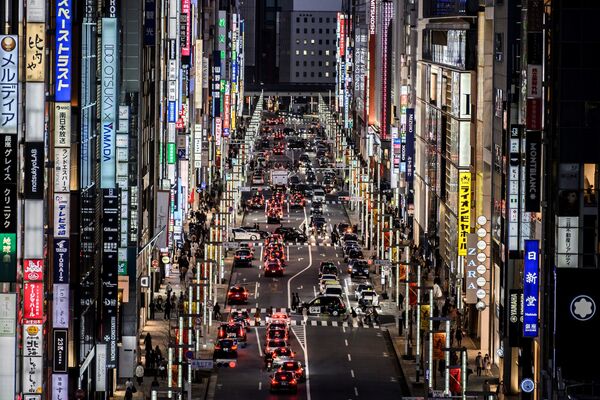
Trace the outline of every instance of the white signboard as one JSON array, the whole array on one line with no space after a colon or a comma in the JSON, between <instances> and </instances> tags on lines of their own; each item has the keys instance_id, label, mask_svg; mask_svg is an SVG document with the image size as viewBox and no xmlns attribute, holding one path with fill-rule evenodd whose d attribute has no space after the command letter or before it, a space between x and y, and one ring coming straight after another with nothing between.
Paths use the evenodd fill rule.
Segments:
<instances>
[{"instance_id":1,"label":"white signboard","mask_svg":"<svg viewBox=\"0 0 600 400\"><path fill-rule=\"evenodd\" d=\"M70 189L71 166L70 163L70 148L55 147L54 151L55 161L55 172L54 191L57 193L69 193Z\"/></svg>"},{"instance_id":2,"label":"white signboard","mask_svg":"<svg viewBox=\"0 0 600 400\"><path fill-rule=\"evenodd\" d=\"M52 400L68 400L68 374L52 374Z\"/></svg>"},{"instance_id":3,"label":"white signboard","mask_svg":"<svg viewBox=\"0 0 600 400\"><path fill-rule=\"evenodd\" d=\"M557 217L557 236L556 240L557 246L557 255L556 266L560 268L574 268L579 267L578 257L579 251L579 217Z\"/></svg>"},{"instance_id":4,"label":"white signboard","mask_svg":"<svg viewBox=\"0 0 600 400\"><path fill-rule=\"evenodd\" d=\"M59 193L54 194L54 238L68 238L70 232L69 209L69 194Z\"/></svg>"},{"instance_id":5,"label":"white signboard","mask_svg":"<svg viewBox=\"0 0 600 400\"><path fill-rule=\"evenodd\" d=\"M0 400L14 400L16 369L15 370L16 342L16 301L17 297L15 293L2 293L0 296L0 354L2 354L2 367L0 370L0 387L4 390L0 390Z\"/></svg>"}]
</instances>

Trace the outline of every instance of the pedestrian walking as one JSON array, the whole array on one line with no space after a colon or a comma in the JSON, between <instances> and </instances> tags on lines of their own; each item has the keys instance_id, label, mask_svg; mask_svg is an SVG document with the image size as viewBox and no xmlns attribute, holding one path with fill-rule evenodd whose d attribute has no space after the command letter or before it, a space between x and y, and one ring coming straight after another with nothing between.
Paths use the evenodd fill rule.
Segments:
<instances>
[{"instance_id":1,"label":"pedestrian walking","mask_svg":"<svg viewBox=\"0 0 600 400\"><path fill-rule=\"evenodd\" d=\"M485 375L488 376L492 376L491 367L491 359L489 355L489 354L486 353L484 357L483 364L483 366L485 371Z\"/></svg>"},{"instance_id":2,"label":"pedestrian walking","mask_svg":"<svg viewBox=\"0 0 600 400\"><path fill-rule=\"evenodd\" d=\"M218 303L215 303L213 309L213 318L216 320L220 320L221 316L220 307Z\"/></svg>"},{"instance_id":3,"label":"pedestrian walking","mask_svg":"<svg viewBox=\"0 0 600 400\"><path fill-rule=\"evenodd\" d=\"M255 322L255 326L260 326L261 324L261 320L260 309L257 308L255 313L254 316Z\"/></svg>"},{"instance_id":4,"label":"pedestrian walking","mask_svg":"<svg viewBox=\"0 0 600 400\"><path fill-rule=\"evenodd\" d=\"M296 296L296 292L292 293L291 307L293 312L296 312L297 310L298 304Z\"/></svg>"},{"instance_id":5,"label":"pedestrian walking","mask_svg":"<svg viewBox=\"0 0 600 400\"><path fill-rule=\"evenodd\" d=\"M171 303L170 299L167 299L164 309L164 318L165 320L169 320L170 318L171 307Z\"/></svg>"},{"instance_id":6,"label":"pedestrian walking","mask_svg":"<svg viewBox=\"0 0 600 400\"><path fill-rule=\"evenodd\" d=\"M135 369L135 376L137 379L138 385L142 385L145 371L144 372L144 368L141 363L138 363L138 364Z\"/></svg>"},{"instance_id":7,"label":"pedestrian walking","mask_svg":"<svg viewBox=\"0 0 600 400\"><path fill-rule=\"evenodd\" d=\"M481 352L478 352L478 353L475 359L476 369L477 376L481 376L481 375L483 368L483 358Z\"/></svg>"},{"instance_id":8,"label":"pedestrian walking","mask_svg":"<svg viewBox=\"0 0 600 400\"><path fill-rule=\"evenodd\" d=\"M155 318L156 303L155 303L153 299L150 302L149 306L150 314L150 320L154 320Z\"/></svg>"},{"instance_id":9,"label":"pedestrian walking","mask_svg":"<svg viewBox=\"0 0 600 400\"><path fill-rule=\"evenodd\" d=\"M144 343L146 352L147 352L152 349L152 337L150 333L151 332L147 332L146 336L145 334Z\"/></svg>"},{"instance_id":10,"label":"pedestrian walking","mask_svg":"<svg viewBox=\"0 0 600 400\"><path fill-rule=\"evenodd\" d=\"M457 326L455 334L455 338L457 342L458 347L462 347L463 332L461 328Z\"/></svg>"}]
</instances>

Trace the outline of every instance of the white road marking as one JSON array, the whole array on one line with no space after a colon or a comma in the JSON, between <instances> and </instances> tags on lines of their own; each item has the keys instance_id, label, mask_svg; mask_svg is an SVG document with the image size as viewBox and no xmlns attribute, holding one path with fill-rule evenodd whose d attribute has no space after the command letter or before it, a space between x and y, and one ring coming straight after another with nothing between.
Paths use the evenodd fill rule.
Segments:
<instances>
[{"instance_id":1,"label":"white road marking","mask_svg":"<svg viewBox=\"0 0 600 400\"><path fill-rule=\"evenodd\" d=\"M255 331L257 340L257 346L259 353L259 355L262 359L263 355L263 354L260 342L260 338L258 332L258 328L255 327Z\"/></svg>"},{"instance_id":2,"label":"white road marking","mask_svg":"<svg viewBox=\"0 0 600 400\"><path fill-rule=\"evenodd\" d=\"M259 381L258 388L258 390L262 390L262 382Z\"/></svg>"},{"instance_id":3,"label":"white road marking","mask_svg":"<svg viewBox=\"0 0 600 400\"><path fill-rule=\"evenodd\" d=\"M290 278L287 282L288 298L288 308L291 308L291 283L293 279L301 274L307 270L312 266L312 259L311 246L309 245L308 247L309 261L308 265Z\"/></svg>"},{"instance_id":4,"label":"white road marking","mask_svg":"<svg viewBox=\"0 0 600 400\"><path fill-rule=\"evenodd\" d=\"M355 374L353 369L351 369L350 372L351 372L351 376L354 378L355 378Z\"/></svg>"},{"instance_id":5,"label":"white road marking","mask_svg":"<svg viewBox=\"0 0 600 400\"><path fill-rule=\"evenodd\" d=\"M342 326L342 329L345 334L346 331L346 327L344 326Z\"/></svg>"},{"instance_id":6,"label":"white road marking","mask_svg":"<svg viewBox=\"0 0 600 400\"><path fill-rule=\"evenodd\" d=\"M313 287L314 297L317 297L316 285L315 287L313 284Z\"/></svg>"},{"instance_id":7,"label":"white road marking","mask_svg":"<svg viewBox=\"0 0 600 400\"><path fill-rule=\"evenodd\" d=\"M255 286L255 290L254 295L255 298L258 298L258 282Z\"/></svg>"},{"instance_id":8,"label":"white road marking","mask_svg":"<svg viewBox=\"0 0 600 400\"><path fill-rule=\"evenodd\" d=\"M389 356L387 352L383 352L383 357L389 357Z\"/></svg>"},{"instance_id":9,"label":"white road marking","mask_svg":"<svg viewBox=\"0 0 600 400\"><path fill-rule=\"evenodd\" d=\"M344 283L345 283L344 292L347 302L347 306L350 306L351 303L350 302L348 294L348 278L345 278Z\"/></svg>"},{"instance_id":10,"label":"white road marking","mask_svg":"<svg viewBox=\"0 0 600 400\"><path fill-rule=\"evenodd\" d=\"M310 385L310 373L309 368L308 347L308 343L306 329L306 325L302 325L302 330L303 328L304 345L299 339L295 331L293 329L292 332L296 338L302 349L304 354L305 366L305 374L306 392L307 400L311 400Z\"/></svg>"},{"instance_id":11,"label":"white road marking","mask_svg":"<svg viewBox=\"0 0 600 400\"><path fill-rule=\"evenodd\" d=\"M257 309L259 305L259 304L257 301L256 306Z\"/></svg>"},{"instance_id":12,"label":"white road marking","mask_svg":"<svg viewBox=\"0 0 600 400\"><path fill-rule=\"evenodd\" d=\"M355 386L354 388L355 396L358 396L358 390Z\"/></svg>"},{"instance_id":13,"label":"white road marking","mask_svg":"<svg viewBox=\"0 0 600 400\"><path fill-rule=\"evenodd\" d=\"M345 339L344 342L345 342L345 346L349 346L347 339Z\"/></svg>"},{"instance_id":14,"label":"white road marking","mask_svg":"<svg viewBox=\"0 0 600 400\"><path fill-rule=\"evenodd\" d=\"M347 353L348 361L351 361L351 356L348 352L348 355Z\"/></svg>"}]
</instances>

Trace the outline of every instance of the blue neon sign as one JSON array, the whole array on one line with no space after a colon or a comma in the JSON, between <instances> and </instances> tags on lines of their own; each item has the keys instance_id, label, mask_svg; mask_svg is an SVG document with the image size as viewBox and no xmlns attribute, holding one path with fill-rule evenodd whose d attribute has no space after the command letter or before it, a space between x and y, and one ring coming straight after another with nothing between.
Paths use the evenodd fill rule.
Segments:
<instances>
[{"instance_id":1,"label":"blue neon sign","mask_svg":"<svg viewBox=\"0 0 600 400\"><path fill-rule=\"evenodd\" d=\"M168 123L175 123L176 121L176 102L174 101L169 101L168 104Z\"/></svg>"},{"instance_id":2,"label":"blue neon sign","mask_svg":"<svg viewBox=\"0 0 600 400\"><path fill-rule=\"evenodd\" d=\"M72 27L72 0L58 0L56 6L56 27L55 50L55 101L60 102L70 102L71 98L71 79Z\"/></svg>"},{"instance_id":3,"label":"blue neon sign","mask_svg":"<svg viewBox=\"0 0 600 400\"><path fill-rule=\"evenodd\" d=\"M524 268L523 279L523 337L538 337L539 299L539 240L525 240Z\"/></svg>"}]
</instances>

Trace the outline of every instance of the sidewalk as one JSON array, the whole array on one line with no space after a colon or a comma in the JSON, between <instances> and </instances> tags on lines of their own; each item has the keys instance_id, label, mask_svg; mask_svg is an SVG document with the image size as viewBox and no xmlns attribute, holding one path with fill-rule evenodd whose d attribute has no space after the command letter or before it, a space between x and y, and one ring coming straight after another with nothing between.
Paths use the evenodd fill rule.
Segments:
<instances>
[{"instance_id":1,"label":"sidewalk","mask_svg":"<svg viewBox=\"0 0 600 400\"><path fill-rule=\"evenodd\" d=\"M171 316L171 320L164 320L164 312L156 312L154 320L148 320L139 337L139 345L138 352L142 365L146 367L144 338L148 332L151 336L153 349L158 345L164 358L168 358L168 348L170 337L175 333L171 330L177 325L176 310L172 310ZM161 286L159 292L155 292L155 297L160 295L164 300L167 296L166 285L170 284L174 293L179 297L182 289L179 277L179 269L177 264L173 264L171 271L170 276L165 278L164 282ZM155 375L155 370L145 369L145 376L141 385L138 385L137 379L133 379L137 392L133 394L133 399L150 399L152 389L151 384ZM208 379L203 379L201 383L192 383L191 387L192 399L206 399L206 395L208 383ZM116 400L124 399L125 393L125 382L119 382L112 398ZM167 379L158 377L159 386L157 389L162 392L167 388ZM164 393L159 393L158 399L165 397Z\"/></svg>"}]
</instances>

